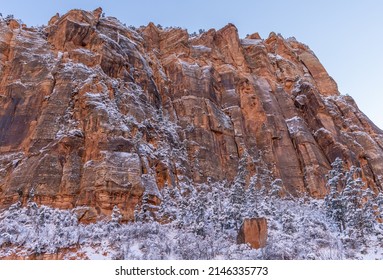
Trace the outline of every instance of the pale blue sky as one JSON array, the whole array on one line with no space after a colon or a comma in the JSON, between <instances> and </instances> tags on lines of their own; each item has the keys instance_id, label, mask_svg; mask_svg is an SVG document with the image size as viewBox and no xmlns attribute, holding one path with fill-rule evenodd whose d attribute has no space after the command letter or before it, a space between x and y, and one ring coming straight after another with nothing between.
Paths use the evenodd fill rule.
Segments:
<instances>
[{"instance_id":1,"label":"pale blue sky","mask_svg":"<svg viewBox=\"0 0 383 280\"><path fill-rule=\"evenodd\" d=\"M128 25L141 26L151 21L166 26L179 26L187 29L191 32L201 29L220 28L230 22L236 24L241 37L251 33L258 32L265 39L271 31L280 33L285 37L293 36L310 47L316 54L330 74L336 81L342 94L349 94L354 98L359 106L379 127L383 129L383 90L381 86L383 70L383 1L377 0L324 0L318 1L296 0L255 0L251 1L239 0L234 1L214 0L177 1L173 0L152 1L82 0L49 1L45 0L23 1L0 0L0 11L3 15L12 14L17 18L21 18L27 25L37 25L46 24L50 18L57 12L61 14L73 8L92 10L100 6L104 9L107 16L114 16Z\"/></svg>"}]
</instances>

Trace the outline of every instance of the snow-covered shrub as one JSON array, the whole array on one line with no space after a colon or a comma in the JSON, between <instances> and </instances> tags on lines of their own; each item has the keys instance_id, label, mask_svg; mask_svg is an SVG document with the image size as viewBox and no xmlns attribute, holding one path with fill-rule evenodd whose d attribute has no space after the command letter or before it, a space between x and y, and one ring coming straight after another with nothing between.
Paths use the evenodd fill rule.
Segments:
<instances>
[{"instance_id":1,"label":"snow-covered shrub","mask_svg":"<svg viewBox=\"0 0 383 280\"><path fill-rule=\"evenodd\" d=\"M90 258L129 259L332 259L355 258L382 258L383 226L376 221L382 216L383 195L375 196L356 176L357 169L346 171L339 160L329 174L328 186L330 190L328 196L323 200L316 200L306 197L301 199L290 196L279 196L284 184L281 180L269 180L269 185L263 185L264 179L258 180L259 176L253 176L248 186L240 175L232 182L212 182L196 185L184 182L178 187L165 186L161 191L162 203L155 212L146 197L136 212L136 221L125 224L121 223L121 214L118 207L114 207L110 218L91 224L82 224L77 221L76 210L60 210L38 205L31 200L24 208L19 202L0 212L0 257L15 254L24 255L54 253L66 248L72 248ZM238 229L245 218L266 217L268 226L268 237L266 247L258 250L250 248L247 244L237 244Z\"/></svg>"}]
</instances>

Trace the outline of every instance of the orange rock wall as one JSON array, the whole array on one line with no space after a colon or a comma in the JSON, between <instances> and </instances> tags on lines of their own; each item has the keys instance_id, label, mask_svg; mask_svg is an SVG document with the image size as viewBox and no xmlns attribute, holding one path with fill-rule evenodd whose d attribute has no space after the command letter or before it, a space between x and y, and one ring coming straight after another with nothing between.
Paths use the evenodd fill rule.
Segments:
<instances>
[{"instance_id":1,"label":"orange rock wall","mask_svg":"<svg viewBox=\"0 0 383 280\"><path fill-rule=\"evenodd\" d=\"M144 192L148 192L156 204L160 199L159 190L166 185L177 187L183 182L233 181L240 167L245 168L247 179L256 174L267 174L270 178L282 178L285 192L294 195L308 194L315 197L323 197L326 193L325 175L336 157L341 157L348 166L355 165L362 168L362 177L375 192L382 191L383 159L383 133L359 109L351 97L340 95L336 84L309 48L293 39L285 39L273 33L266 39L261 39L256 33L244 39L239 38L236 27L230 24L219 30L212 29L196 37L190 37L185 30L174 28L161 30L152 24L138 30L129 29L112 17L100 17L100 9L93 12L73 10L62 16L54 16L47 27L37 29L21 26L13 21L0 21L0 207L6 207L18 200L25 201L33 194L36 202L62 208L71 208L83 205L90 206L84 220L96 219L103 214L109 215L115 204L120 208L126 220L132 219L134 208L140 201Z\"/></svg>"}]
</instances>

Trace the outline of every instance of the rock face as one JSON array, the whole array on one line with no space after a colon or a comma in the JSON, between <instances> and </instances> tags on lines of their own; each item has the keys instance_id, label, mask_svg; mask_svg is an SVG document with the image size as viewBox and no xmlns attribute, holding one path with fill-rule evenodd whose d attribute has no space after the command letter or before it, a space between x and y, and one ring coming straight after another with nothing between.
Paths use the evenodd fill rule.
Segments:
<instances>
[{"instance_id":1,"label":"rock face","mask_svg":"<svg viewBox=\"0 0 383 280\"><path fill-rule=\"evenodd\" d=\"M361 168L363 178L374 192L382 191L383 159L383 133L359 109L351 97L340 95L336 84L309 48L293 39L285 39L273 33L266 39L261 39L256 33L244 39L239 38L236 27L230 24L219 30L212 29L198 36L190 37L186 31L178 28L159 29L151 23L147 27L136 30L126 27L113 17L102 17L102 11L98 9L93 12L73 10L62 16L54 15L47 27L35 29L21 26L14 20L0 22L0 207L4 208L17 201L25 202L33 194L36 202L61 208L88 207L83 216L84 221L110 214L115 204L120 208L125 220L132 220L135 207L146 192L151 203L158 204L161 198L158 191L166 185L176 187L185 182L199 183L224 180L233 181L241 168L247 182L255 175L282 179L284 192L295 196L306 194L322 198L326 193L325 176L334 160L339 157L349 166L354 165Z\"/></svg>"},{"instance_id":2,"label":"rock face","mask_svg":"<svg viewBox=\"0 0 383 280\"><path fill-rule=\"evenodd\" d=\"M264 218L252 218L248 219L245 219L242 224L237 237L237 244L250 244L251 248L257 249L262 248L266 246L267 238L267 220Z\"/></svg>"}]
</instances>

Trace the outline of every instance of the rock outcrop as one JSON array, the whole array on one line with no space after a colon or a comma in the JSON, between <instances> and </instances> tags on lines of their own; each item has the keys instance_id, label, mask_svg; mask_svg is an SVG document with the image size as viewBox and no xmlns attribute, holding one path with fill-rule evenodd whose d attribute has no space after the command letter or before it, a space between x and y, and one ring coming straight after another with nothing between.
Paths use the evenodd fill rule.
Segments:
<instances>
[{"instance_id":1,"label":"rock outcrop","mask_svg":"<svg viewBox=\"0 0 383 280\"><path fill-rule=\"evenodd\" d=\"M325 178L332 162L339 156L349 166L354 165L361 168L362 177L374 192L382 192L383 159L383 132L360 111L351 97L340 95L336 84L310 49L293 38L286 39L273 33L266 39L261 39L257 33L240 40L236 27L230 24L219 30L212 29L198 36L191 37L185 30L178 28L159 29L154 24L135 30L128 28L112 17L103 17L101 9L91 12L73 10L64 15L55 15L46 27L38 29L22 27L13 20L0 22L0 207L4 208L17 201L25 202L33 195L36 202L62 208L89 207L81 216L84 221L94 220L103 215L109 215L114 205L119 207L126 221L132 219L135 206L141 201L143 194L147 193L151 203L158 204L161 198L158 191L166 185L176 187L184 182L233 181L242 169L248 182L255 173L262 177L283 179L283 192L295 196L306 194L315 197L323 197L327 192Z\"/></svg>"},{"instance_id":2,"label":"rock outcrop","mask_svg":"<svg viewBox=\"0 0 383 280\"><path fill-rule=\"evenodd\" d=\"M237 244L249 244L252 248L257 249L262 248L266 246L267 238L267 220L264 218L249 218L244 220L238 233L237 240Z\"/></svg>"}]
</instances>

